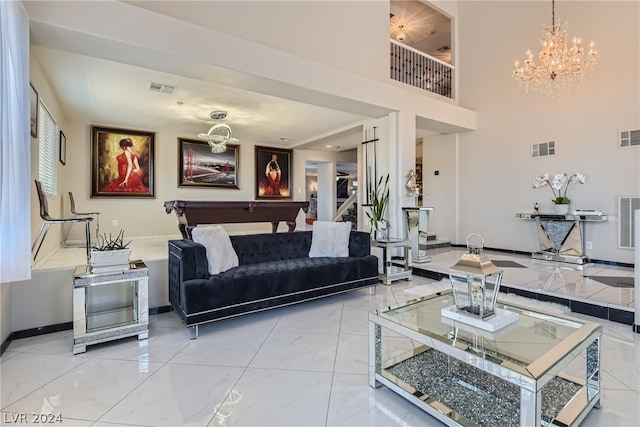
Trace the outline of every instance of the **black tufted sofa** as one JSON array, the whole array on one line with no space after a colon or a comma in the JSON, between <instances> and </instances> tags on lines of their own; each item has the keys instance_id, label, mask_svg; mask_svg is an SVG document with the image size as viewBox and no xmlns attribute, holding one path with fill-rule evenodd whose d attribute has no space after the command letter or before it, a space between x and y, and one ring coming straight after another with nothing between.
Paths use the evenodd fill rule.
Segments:
<instances>
[{"instance_id":1,"label":"black tufted sofa","mask_svg":"<svg viewBox=\"0 0 640 427\"><path fill-rule=\"evenodd\" d=\"M197 338L199 324L292 304L359 288L372 286L378 283L378 258L370 254L370 234L351 230L349 242L349 256L342 258L309 258L312 235L311 231L295 232L229 236L239 259L239 266L215 275L209 275L205 247L188 239L169 240L169 296L170 304L186 325L191 328L192 338Z\"/></svg>"}]
</instances>

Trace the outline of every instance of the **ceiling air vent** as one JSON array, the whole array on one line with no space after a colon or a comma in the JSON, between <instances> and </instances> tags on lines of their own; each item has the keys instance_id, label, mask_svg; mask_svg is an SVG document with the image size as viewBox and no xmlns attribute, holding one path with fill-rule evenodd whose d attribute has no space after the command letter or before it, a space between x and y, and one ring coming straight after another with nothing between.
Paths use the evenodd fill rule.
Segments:
<instances>
[{"instance_id":1,"label":"ceiling air vent","mask_svg":"<svg viewBox=\"0 0 640 427\"><path fill-rule=\"evenodd\" d=\"M640 130L633 130L629 131L620 131L619 146L621 148L637 147L640 146Z\"/></svg>"},{"instance_id":2,"label":"ceiling air vent","mask_svg":"<svg viewBox=\"0 0 640 427\"><path fill-rule=\"evenodd\" d=\"M150 81L148 86L149 90L156 92L164 93L169 94L173 94L175 91L177 87L176 86L162 83L154 82Z\"/></svg>"}]
</instances>

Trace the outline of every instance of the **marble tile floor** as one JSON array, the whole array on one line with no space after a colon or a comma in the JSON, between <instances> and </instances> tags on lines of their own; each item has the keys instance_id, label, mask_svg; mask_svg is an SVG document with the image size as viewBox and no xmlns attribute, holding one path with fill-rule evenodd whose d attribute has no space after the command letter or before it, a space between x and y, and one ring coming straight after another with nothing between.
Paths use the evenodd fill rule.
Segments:
<instances>
[{"instance_id":1,"label":"marble tile floor","mask_svg":"<svg viewBox=\"0 0 640 427\"><path fill-rule=\"evenodd\" d=\"M104 426L119 425L157 426L190 425L401 425L414 426L442 425L386 388L370 389L367 380L367 311L449 287L448 283L415 276L412 281L398 281L389 286L380 285L375 296L358 291L268 312L215 323L202 327L199 340L190 341L188 332L173 312L151 316L150 339L138 342L134 338L88 347L87 354L71 355L71 330L14 340L0 359L1 425L15 424L16 415L46 412L62 414L62 425ZM633 278L633 269L599 264L588 265L579 271L575 266L534 260L527 256L486 251L492 260L506 262L504 283L515 288L571 298L633 311L634 288L610 286L592 278L595 276ZM590 413L582 425L594 426L640 426L640 334L634 334L629 326L581 314L570 313L576 317L603 324L603 407ZM40 258L33 269L65 268L84 263L84 249L64 248ZM415 265L413 269L444 273L466 252L466 248L439 248L430 250L431 263ZM150 260L166 258L166 241L178 235L134 239L132 257ZM408 344L401 337L391 337L401 349Z\"/></svg>"},{"instance_id":2,"label":"marble tile floor","mask_svg":"<svg viewBox=\"0 0 640 427\"><path fill-rule=\"evenodd\" d=\"M437 426L441 423L385 387L374 389L369 386L367 372L368 339L367 317L368 311L448 288L449 283L415 276L412 281L396 281L389 286L379 285L375 295L359 290L318 300L209 324L201 328L199 340L189 340L189 333L172 311L151 316L149 339L141 341L131 338L90 346L85 354L72 355L72 333L67 331L14 340L0 359L1 402L0 406L2 425L30 425L15 421L23 414L32 422L32 413L60 414L59 425L82 426ZM625 325L581 315L573 316L599 322L605 327L602 342L602 408L590 411L582 426L638 426L640 421L640 336ZM385 335L392 343L388 352L403 351L412 346L411 341L389 332Z\"/></svg>"},{"instance_id":3,"label":"marble tile floor","mask_svg":"<svg viewBox=\"0 0 640 427\"><path fill-rule=\"evenodd\" d=\"M592 263L581 266L551 261L536 260L527 255L512 254L488 250L483 252L495 263L504 263L503 285L527 296L562 300L574 302L574 306L589 305L594 313L589 313L589 307L582 313L596 315L595 311L603 312L598 317L620 321L613 316L606 317L607 312L616 313L625 320L633 319L635 300L635 290L633 286L634 268L596 263ZM426 251L431 258L429 263L414 264L414 274L420 274L419 270L440 274L448 274L450 267L456 263L468 249L460 247L438 248Z\"/></svg>"}]
</instances>

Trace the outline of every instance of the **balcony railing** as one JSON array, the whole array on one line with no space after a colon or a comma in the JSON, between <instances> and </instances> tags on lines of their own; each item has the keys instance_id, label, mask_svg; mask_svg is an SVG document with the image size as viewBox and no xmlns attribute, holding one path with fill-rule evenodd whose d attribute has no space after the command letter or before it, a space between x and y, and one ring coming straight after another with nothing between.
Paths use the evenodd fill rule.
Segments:
<instances>
[{"instance_id":1,"label":"balcony railing","mask_svg":"<svg viewBox=\"0 0 640 427\"><path fill-rule=\"evenodd\" d=\"M453 76L453 66L438 59L391 39L390 42L390 75L391 79L417 87L433 93L452 98Z\"/></svg>"}]
</instances>

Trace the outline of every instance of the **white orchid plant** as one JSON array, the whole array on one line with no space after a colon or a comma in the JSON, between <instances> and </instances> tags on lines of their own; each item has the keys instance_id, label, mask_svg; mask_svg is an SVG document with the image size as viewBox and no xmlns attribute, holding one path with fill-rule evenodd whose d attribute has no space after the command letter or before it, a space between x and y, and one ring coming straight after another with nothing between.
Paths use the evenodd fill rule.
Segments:
<instances>
[{"instance_id":1,"label":"white orchid plant","mask_svg":"<svg viewBox=\"0 0 640 427\"><path fill-rule=\"evenodd\" d=\"M533 180L533 188L540 188L549 185L553 193L554 197L551 201L555 204L569 204L570 200L567 196L568 189L570 184L575 183L584 184L587 178L582 174L578 172L574 172L570 174L566 173L556 174L551 182L550 175L546 174L538 176Z\"/></svg>"}]
</instances>

